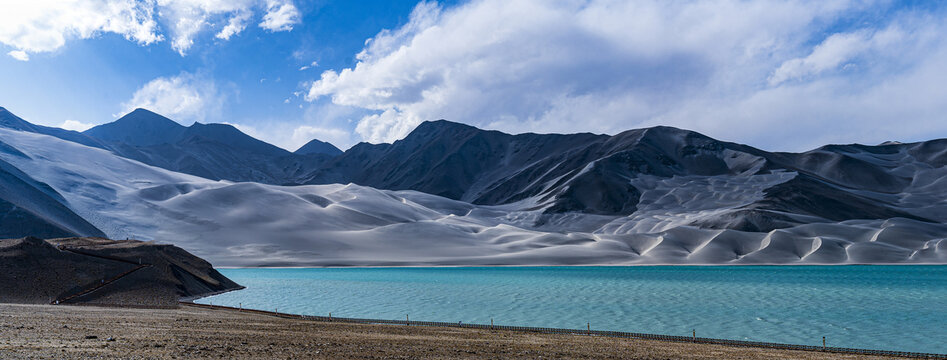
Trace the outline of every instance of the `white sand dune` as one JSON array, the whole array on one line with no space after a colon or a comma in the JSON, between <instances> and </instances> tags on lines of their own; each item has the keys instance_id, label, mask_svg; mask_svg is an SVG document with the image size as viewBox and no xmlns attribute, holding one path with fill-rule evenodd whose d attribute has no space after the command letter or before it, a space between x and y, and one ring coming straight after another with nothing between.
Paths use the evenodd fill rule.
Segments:
<instances>
[{"instance_id":1,"label":"white sand dune","mask_svg":"<svg viewBox=\"0 0 947 360\"><path fill-rule=\"evenodd\" d=\"M700 228L688 224L707 218L716 219L760 199L765 188L794 179L796 173L784 172L738 177L708 177L638 178L634 184L643 190L639 210L629 216L609 216L572 213L543 214L541 209L525 211L537 203L536 198L499 206L480 206L414 191L388 191L350 184L285 186L214 181L149 166L102 150L40 134L0 129L0 141L30 156L26 158L0 151L0 158L50 186L63 195L71 209L113 238L138 238L175 244L220 266L467 265L658 264L841 264L864 263L947 263L947 225L902 218L809 223L763 233ZM914 180L919 190L897 202L914 213L947 214L947 202L930 200L944 191L943 175ZM943 170L925 169L930 173Z\"/></svg>"}]
</instances>

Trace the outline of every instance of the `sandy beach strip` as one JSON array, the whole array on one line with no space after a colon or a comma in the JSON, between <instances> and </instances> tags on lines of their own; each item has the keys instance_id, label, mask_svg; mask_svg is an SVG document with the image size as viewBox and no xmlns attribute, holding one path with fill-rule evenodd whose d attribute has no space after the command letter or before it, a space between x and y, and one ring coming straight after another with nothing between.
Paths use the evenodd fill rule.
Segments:
<instances>
[{"instance_id":1,"label":"sandy beach strip","mask_svg":"<svg viewBox=\"0 0 947 360\"><path fill-rule=\"evenodd\" d=\"M139 309L81 306L23 305L0 304L0 359L34 358L113 358L136 359L215 358L244 359L276 358L337 359L523 359L553 358L614 359L868 359L875 357L667 342L660 341L451 328L329 323L290 319L232 311L184 307L177 309Z\"/></svg>"}]
</instances>

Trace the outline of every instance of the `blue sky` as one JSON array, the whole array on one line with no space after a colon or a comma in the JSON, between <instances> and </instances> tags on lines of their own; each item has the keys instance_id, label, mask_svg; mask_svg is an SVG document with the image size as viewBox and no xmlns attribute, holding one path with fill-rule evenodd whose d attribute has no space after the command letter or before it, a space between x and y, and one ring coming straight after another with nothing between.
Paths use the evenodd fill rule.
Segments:
<instances>
[{"instance_id":1,"label":"blue sky","mask_svg":"<svg viewBox=\"0 0 947 360\"><path fill-rule=\"evenodd\" d=\"M509 132L578 132L615 133L637 127L668 125L697 130L711 136L773 150L803 150L826 143L877 143L887 140L913 141L947 136L947 96L943 96L947 75L947 19L942 2L852 1L608 1L487 0L446 2L384 1L198 0L37 0L20 4L0 3L0 105L34 123L78 129L111 121L134 107L144 106L189 126L193 121L230 123L259 138L291 150L316 137L344 149L360 141L389 142L402 137L422 121L442 118Z\"/></svg>"}]
</instances>

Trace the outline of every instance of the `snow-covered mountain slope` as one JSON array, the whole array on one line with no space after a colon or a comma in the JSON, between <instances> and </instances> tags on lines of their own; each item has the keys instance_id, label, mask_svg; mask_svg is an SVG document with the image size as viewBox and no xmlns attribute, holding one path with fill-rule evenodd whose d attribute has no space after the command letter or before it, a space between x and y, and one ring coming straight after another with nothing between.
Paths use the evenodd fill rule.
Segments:
<instances>
[{"instance_id":1,"label":"snow-covered mountain slope","mask_svg":"<svg viewBox=\"0 0 947 360\"><path fill-rule=\"evenodd\" d=\"M659 229L653 213L669 213L675 220L670 225L763 232L816 222L902 218L934 223L947 221L947 217L936 205L947 190L942 180L947 176L947 139L910 144L860 145L832 145L802 153L773 153L743 145L719 141L692 131L666 127L630 130L613 136L589 134L506 134L442 120L423 123L402 140L389 144L360 144L337 156L318 153L331 145L315 140L293 154L260 141L224 124L182 126L154 112L138 109L118 120L84 132L116 154L162 168L208 178L276 184L317 184L350 183L390 190L414 190L480 205L526 204L551 216L537 218L533 226L542 225L556 214L579 213L631 217L636 229ZM679 196L688 189L703 188L730 205L728 198L751 199L725 208L709 201L699 216L680 217L702 202ZM670 191L673 200L687 202L688 206L655 210L654 197ZM14 129L32 131L32 125L16 117ZM772 182L770 174L793 174Z\"/></svg>"},{"instance_id":2,"label":"snow-covered mountain slope","mask_svg":"<svg viewBox=\"0 0 947 360\"><path fill-rule=\"evenodd\" d=\"M307 176L306 184L350 182L382 189L415 190L482 205L497 205L526 202L547 214L580 213L607 215L627 215L635 219L650 218L655 211L655 196L671 196L658 204L671 205L688 202L683 208L660 208L659 213L690 212L692 206L705 206L713 209L678 225L763 232L814 222L831 222L862 219L881 220L900 217L926 222L947 222L946 216L923 209L941 199L936 195L947 192L941 181L947 174L947 139L922 143L878 146L830 146L803 153L771 153L743 145L719 141L691 131L667 127L630 130L613 136L586 134L528 134L512 135L445 121L424 122L404 139L390 144L359 144ZM728 198L751 199L722 209L717 203L704 201L706 196L732 203ZM771 174L793 174L774 178ZM651 225L635 222L639 228Z\"/></svg>"},{"instance_id":3,"label":"snow-covered mountain slope","mask_svg":"<svg viewBox=\"0 0 947 360\"><path fill-rule=\"evenodd\" d=\"M0 162L0 238L15 238L25 236L40 236L48 238L54 238L76 236L106 236L102 232L74 213L64 204L61 196L44 184L33 181L23 174L5 162Z\"/></svg>"},{"instance_id":4,"label":"snow-covered mountain slope","mask_svg":"<svg viewBox=\"0 0 947 360\"><path fill-rule=\"evenodd\" d=\"M806 173L778 171L739 175L640 177L631 184L642 189L636 211L630 215L591 214L578 212L550 213L536 206L544 200L533 196L504 205L478 205L414 191L391 191L350 184L287 186L213 181L154 167L102 150L39 134L0 129L0 140L27 157L15 155L13 151L0 152L0 159L50 186L63 196L71 209L113 238L133 237L173 243L220 266L558 264L686 264L947 263L947 225L907 218L830 222L818 216L765 210L791 219L784 229L755 232L695 227L694 222L721 219L767 199L768 189L794 181ZM940 190L935 167L920 171L933 179L917 182L916 195L887 199L901 209L925 216L945 214L947 203L929 200ZM818 222L800 225L794 224L818 218Z\"/></svg>"},{"instance_id":5,"label":"snow-covered mountain slope","mask_svg":"<svg viewBox=\"0 0 947 360\"><path fill-rule=\"evenodd\" d=\"M100 141L96 139L79 132L53 127L48 127L30 123L8 111L8 110L0 106L0 127L16 130L44 134L54 136L66 140L75 142L94 147L106 148L107 146Z\"/></svg>"},{"instance_id":6,"label":"snow-covered mountain slope","mask_svg":"<svg viewBox=\"0 0 947 360\"><path fill-rule=\"evenodd\" d=\"M59 237L76 236L105 236L102 232L69 209L64 198L47 184L37 181L7 162L0 160L0 238L13 238L27 236ZM0 141L0 152L15 157L29 158L28 156Z\"/></svg>"}]
</instances>

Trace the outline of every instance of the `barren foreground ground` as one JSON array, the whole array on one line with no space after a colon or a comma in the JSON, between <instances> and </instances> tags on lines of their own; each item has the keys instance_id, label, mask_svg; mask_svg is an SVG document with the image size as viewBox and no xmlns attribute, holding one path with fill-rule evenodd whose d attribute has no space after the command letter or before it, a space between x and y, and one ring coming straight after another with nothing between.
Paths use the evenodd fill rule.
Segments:
<instances>
[{"instance_id":1,"label":"barren foreground ground","mask_svg":"<svg viewBox=\"0 0 947 360\"><path fill-rule=\"evenodd\" d=\"M252 359L272 358L315 359L405 359L422 358L445 359L472 358L507 359L572 358L595 359L710 359L723 358L746 359L772 359L871 358L863 357L803 352L566 335L551 335L468 329L345 324L302 321L230 311L187 307L163 310L65 306L0 304L0 359L31 358L221 358Z\"/></svg>"}]
</instances>

